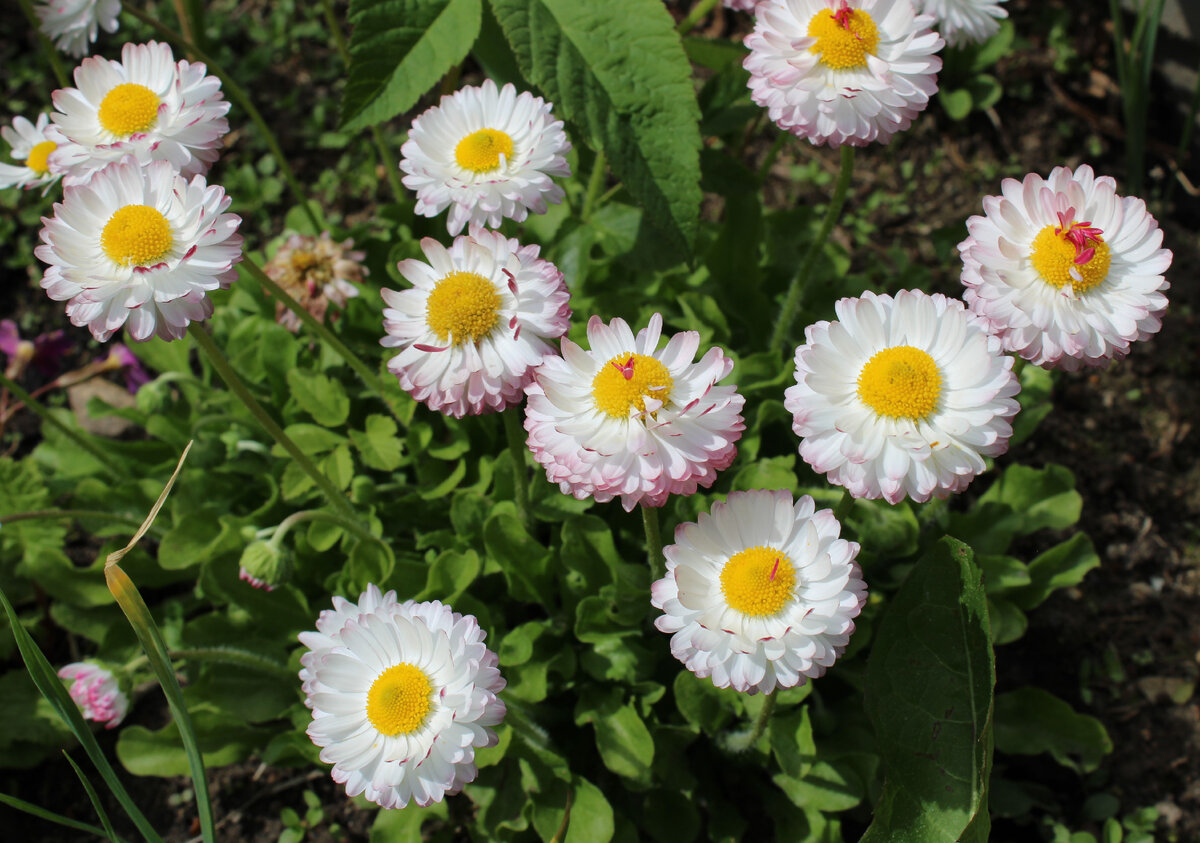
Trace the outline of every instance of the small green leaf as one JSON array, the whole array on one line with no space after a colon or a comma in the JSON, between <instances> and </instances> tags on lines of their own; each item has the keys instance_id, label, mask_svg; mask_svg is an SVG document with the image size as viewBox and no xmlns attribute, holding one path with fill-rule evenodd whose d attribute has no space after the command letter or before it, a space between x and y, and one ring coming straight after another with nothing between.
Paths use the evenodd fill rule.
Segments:
<instances>
[{"instance_id":1,"label":"small green leaf","mask_svg":"<svg viewBox=\"0 0 1200 843\"><path fill-rule=\"evenodd\" d=\"M510 589L510 597L515 600L539 603L548 608L554 605L552 582L553 578L550 572L551 552L531 537L510 508L498 509L484 524L484 540L489 556L499 564Z\"/></svg>"},{"instance_id":2,"label":"small green leaf","mask_svg":"<svg viewBox=\"0 0 1200 843\"><path fill-rule=\"evenodd\" d=\"M174 776L187 775L190 769L177 725L172 721L155 732L138 725L129 725L122 729L116 745L117 756L126 770L135 775L146 776ZM231 715L199 710L192 712L192 721L204 763L209 766L217 766L245 760L265 742L267 730L249 726Z\"/></svg>"},{"instance_id":3,"label":"small green leaf","mask_svg":"<svg viewBox=\"0 0 1200 843\"><path fill-rule=\"evenodd\" d=\"M300 369L293 369L288 372L287 377L292 396L303 410L321 425L328 427L337 427L345 422L349 413L349 400L341 383L325 375Z\"/></svg>"},{"instance_id":4,"label":"small green leaf","mask_svg":"<svg viewBox=\"0 0 1200 843\"><path fill-rule=\"evenodd\" d=\"M823 812L835 812L847 810L856 806L863 800L866 791L862 781L847 763L819 761L812 765L807 775L802 778L794 778L784 774L776 774L772 779L796 806Z\"/></svg>"},{"instance_id":5,"label":"small green leaf","mask_svg":"<svg viewBox=\"0 0 1200 843\"><path fill-rule=\"evenodd\" d=\"M1029 563L1028 570L1031 581L1029 585L1012 591L1008 596L1014 603L1027 611L1041 604L1055 589L1073 586L1081 582L1088 572L1101 564L1088 535L1084 533L1077 533L1069 539L1040 554Z\"/></svg>"},{"instance_id":6,"label":"small green leaf","mask_svg":"<svg viewBox=\"0 0 1200 843\"><path fill-rule=\"evenodd\" d=\"M367 417L365 431L350 431L350 437L355 447L359 450L364 464L368 467L387 472L394 471L402 462L404 441L397 436L398 426L391 417L376 414Z\"/></svg>"},{"instance_id":7,"label":"small green leaf","mask_svg":"<svg viewBox=\"0 0 1200 843\"><path fill-rule=\"evenodd\" d=\"M944 89L939 92L938 99L949 117L953 120L961 120L967 117L972 108L972 95L967 89L957 88L959 89Z\"/></svg>"},{"instance_id":8,"label":"small green leaf","mask_svg":"<svg viewBox=\"0 0 1200 843\"><path fill-rule=\"evenodd\" d=\"M650 768L654 755L654 740L632 703L621 704L621 692L615 689L597 700L594 708L587 705L587 700L596 698L595 694L581 694L576 717L577 726L591 722L595 728L596 742L603 763L612 773L643 783L650 783Z\"/></svg>"},{"instance_id":9,"label":"small green leaf","mask_svg":"<svg viewBox=\"0 0 1200 843\"><path fill-rule=\"evenodd\" d=\"M737 692L716 688L709 679L699 679L689 671L681 670L674 681L673 688L676 705L687 721L708 735L715 736L730 720L733 714L733 702Z\"/></svg>"},{"instance_id":10,"label":"small green leaf","mask_svg":"<svg viewBox=\"0 0 1200 843\"><path fill-rule=\"evenodd\" d=\"M284 432L297 446L305 455L313 455L322 454L332 450L345 441L345 437L324 427L307 423L299 423L287 426ZM287 451L276 443L272 448L272 455L280 457L287 457Z\"/></svg>"},{"instance_id":11,"label":"small green leaf","mask_svg":"<svg viewBox=\"0 0 1200 843\"><path fill-rule=\"evenodd\" d=\"M478 554L473 550L462 552L451 549L440 553L430 567L426 588L416 599L437 599L447 603L453 603L459 595L469 587L482 570L482 562Z\"/></svg>"},{"instance_id":12,"label":"small green leaf","mask_svg":"<svg viewBox=\"0 0 1200 843\"><path fill-rule=\"evenodd\" d=\"M1021 755L1034 755L1047 752L1060 764L1083 774L1095 770L1104 756L1112 751L1113 745L1102 723L1092 716L1076 713L1068 703L1041 688L1027 687L1015 691L997 695L995 710L995 742L997 751Z\"/></svg>"}]
</instances>

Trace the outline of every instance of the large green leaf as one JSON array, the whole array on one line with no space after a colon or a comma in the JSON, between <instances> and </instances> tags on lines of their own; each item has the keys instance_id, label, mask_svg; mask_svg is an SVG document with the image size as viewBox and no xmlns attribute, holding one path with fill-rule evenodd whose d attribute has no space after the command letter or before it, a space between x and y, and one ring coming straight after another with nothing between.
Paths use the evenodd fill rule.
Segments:
<instances>
[{"instance_id":1,"label":"large green leaf","mask_svg":"<svg viewBox=\"0 0 1200 843\"><path fill-rule=\"evenodd\" d=\"M885 765L885 784L872 824L863 838L864 843L955 843L974 820L974 835L987 822L975 815L986 812L986 791L991 762L992 694L995 677L985 590L970 547L947 537L917 564L890 606L879 627L868 671L866 706L880 743Z\"/></svg>"},{"instance_id":2,"label":"large green leaf","mask_svg":"<svg viewBox=\"0 0 1200 843\"><path fill-rule=\"evenodd\" d=\"M605 153L612 170L677 252L688 254L697 231L700 199L700 115L691 79L691 69L669 13L659 0L491 0L492 8L525 76L554 103L555 114L572 123L592 147Z\"/></svg>"},{"instance_id":3,"label":"large green leaf","mask_svg":"<svg viewBox=\"0 0 1200 843\"><path fill-rule=\"evenodd\" d=\"M1090 772L1096 769L1104 755L1112 751L1113 745L1102 723L1092 716L1076 713L1067 702L1040 688L1028 687L996 696L996 745L1000 752L1023 755L1034 755L1047 752L1059 763L1082 773Z\"/></svg>"},{"instance_id":4,"label":"large green leaf","mask_svg":"<svg viewBox=\"0 0 1200 843\"><path fill-rule=\"evenodd\" d=\"M483 0L351 0L349 16L353 29L351 38L349 76L342 101L342 128L352 130L377 124L412 108L420 97L452 68L463 60L480 31Z\"/></svg>"}]
</instances>

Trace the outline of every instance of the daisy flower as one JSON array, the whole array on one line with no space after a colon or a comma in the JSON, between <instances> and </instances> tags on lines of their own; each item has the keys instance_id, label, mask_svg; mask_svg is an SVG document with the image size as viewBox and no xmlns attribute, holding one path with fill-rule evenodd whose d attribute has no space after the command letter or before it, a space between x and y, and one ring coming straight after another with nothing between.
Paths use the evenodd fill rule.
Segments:
<instances>
[{"instance_id":1,"label":"daisy flower","mask_svg":"<svg viewBox=\"0 0 1200 843\"><path fill-rule=\"evenodd\" d=\"M779 127L815 144L864 146L875 141L887 143L893 133L907 129L937 89L936 75L943 64L936 54L945 43L931 28L933 17L916 14L910 0L768 0L757 5L755 28L745 42L750 51L743 64L751 75L749 84L754 101L768 109L769 116Z\"/></svg>"},{"instance_id":2,"label":"daisy flower","mask_svg":"<svg viewBox=\"0 0 1200 843\"><path fill-rule=\"evenodd\" d=\"M956 300L917 291L900 291L895 297L865 292L861 298L843 298L835 306L838 321L817 323L806 328L806 343L795 350L796 385L786 389L784 405L793 415L793 430L802 438L799 453L813 469L858 498L884 498L893 505L908 496L916 503L962 491L986 467L983 459L1006 452L1020 384L1012 372L1013 359L1001 353L999 341L987 333L985 324Z\"/></svg>"},{"instance_id":3,"label":"daisy flower","mask_svg":"<svg viewBox=\"0 0 1200 843\"><path fill-rule=\"evenodd\" d=\"M483 644L486 634L473 616L458 614L437 601L396 603L394 591L383 595L372 585L356 605L335 597L335 611L322 612L317 631L301 633L300 639L310 650L302 656L301 678L313 719L306 732L321 750L321 761L333 764L332 779L345 785L348 796L361 795L385 808L403 808L411 801L423 807L458 792L476 777L475 749L494 746L498 739L492 728L503 720L506 705L496 696L506 685L498 670L498 657Z\"/></svg>"},{"instance_id":4,"label":"daisy flower","mask_svg":"<svg viewBox=\"0 0 1200 843\"><path fill-rule=\"evenodd\" d=\"M561 273L552 264L539 258L538 245L520 246L518 241L473 225L469 234L456 238L449 250L429 237L421 243L427 262L412 259L399 262L398 269L413 288L402 291L383 290L385 335L380 344L401 350L387 365L405 390L434 410L456 417L499 411L520 402L535 366L556 353L547 341L565 335L570 323L569 295Z\"/></svg>"},{"instance_id":5,"label":"daisy flower","mask_svg":"<svg viewBox=\"0 0 1200 843\"><path fill-rule=\"evenodd\" d=\"M368 271L362 264L366 253L353 250L353 239L348 239L340 243L331 238L328 232L323 232L320 237L292 234L263 267L264 272L277 283L319 321L324 322L330 303L343 310L349 298L359 296L359 289L354 285L361 282ZM299 318L281 302L276 302L276 321L294 333L299 332L301 325Z\"/></svg>"},{"instance_id":6,"label":"daisy flower","mask_svg":"<svg viewBox=\"0 0 1200 843\"><path fill-rule=\"evenodd\" d=\"M417 193L416 214L434 218L449 206L448 233L457 234L470 224L498 227L504 217L523 221L530 210L544 214L548 203L562 202L564 191L549 177L571 175L565 156L571 148L561 122L551 118L552 105L526 91L518 95L512 83L498 90L490 79L480 87L466 87L441 99L440 103L415 119L402 150L403 183Z\"/></svg>"},{"instance_id":7,"label":"daisy flower","mask_svg":"<svg viewBox=\"0 0 1200 843\"><path fill-rule=\"evenodd\" d=\"M235 264L241 260L242 237L236 233L241 219L225 212L231 201L220 186L208 186L200 175L189 180L176 172L168 161L154 161L146 167L131 159L96 173L88 184L66 188L63 202L54 204L54 217L44 219L36 256L49 266L40 282L52 300L67 301L66 312L74 326L87 326L98 341L105 341L126 323L129 336L140 342L157 335L165 339L181 339L190 321L206 319L213 311L207 292L228 287L236 277Z\"/></svg>"},{"instance_id":8,"label":"daisy flower","mask_svg":"<svg viewBox=\"0 0 1200 843\"><path fill-rule=\"evenodd\" d=\"M70 141L72 145L55 150L50 164L66 171L65 185L85 183L94 173L132 153L142 165L154 160L166 160L185 177L206 173L219 154L221 139L229 130L225 116L230 104L223 99L218 78L206 75L204 63L175 62L170 46L152 41L146 44L124 44L121 62L95 57L86 58L73 73L77 88L62 88L51 95L55 108L52 139Z\"/></svg>"},{"instance_id":9,"label":"daisy flower","mask_svg":"<svg viewBox=\"0 0 1200 843\"><path fill-rule=\"evenodd\" d=\"M723 5L727 8L737 11L748 11L753 12L759 0L723 0Z\"/></svg>"},{"instance_id":10,"label":"daisy flower","mask_svg":"<svg viewBox=\"0 0 1200 843\"><path fill-rule=\"evenodd\" d=\"M1006 349L1039 366L1069 370L1106 365L1127 355L1133 342L1147 339L1160 329L1169 285L1163 275L1172 263L1172 252L1161 247L1163 234L1141 198L1117 196L1115 180L1106 176L1096 177L1088 165L1055 168L1047 179L1031 173L1021 182L1010 178L1001 183L1001 195L984 197L984 216L972 216L967 222L969 237L958 245L964 264L961 280L967 288L963 296L973 311L985 318Z\"/></svg>"},{"instance_id":11,"label":"daisy flower","mask_svg":"<svg viewBox=\"0 0 1200 843\"><path fill-rule=\"evenodd\" d=\"M61 176L60 172L51 171L50 157L59 145L46 135L50 116L41 113L35 125L22 116L14 116L11 127L0 127L0 136L10 145L12 158L23 163L19 166L0 163L0 188L19 187L26 189L39 185L49 186Z\"/></svg>"},{"instance_id":12,"label":"daisy flower","mask_svg":"<svg viewBox=\"0 0 1200 843\"><path fill-rule=\"evenodd\" d=\"M667 575L651 585L652 604L664 613L654 621L658 630L672 635L671 653L700 678L710 678L715 686L753 694L797 686L824 674L846 648L868 593L855 559L860 545L839 538L840 525L829 508L816 512L813 499L806 495L795 501L787 490L734 492L693 523L679 525L674 544L665 548Z\"/></svg>"},{"instance_id":13,"label":"daisy flower","mask_svg":"<svg viewBox=\"0 0 1200 843\"><path fill-rule=\"evenodd\" d=\"M734 362L719 348L712 348L697 362L693 362L700 341L697 331L675 334L662 349L658 348L663 319L657 312L636 336L621 318L606 325L594 315L586 328L591 351L563 338L562 357L551 357L535 370L526 410L527 443L551 480L565 493L606 502L619 495L627 512L637 504L662 507L670 494L693 494L699 486L710 487L719 471L731 465L744 426L740 411L745 401L734 386L716 386L731 370Z\"/></svg>"},{"instance_id":14,"label":"daisy flower","mask_svg":"<svg viewBox=\"0 0 1200 843\"><path fill-rule=\"evenodd\" d=\"M1000 6L1007 0L915 0L919 10L935 17L938 30L948 45L954 47L986 41L999 31L1000 20L1008 17L1007 11Z\"/></svg>"},{"instance_id":15,"label":"daisy flower","mask_svg":"<svg viewBox=\"0 0 1200 843\"><path fill-rule=\"evenodd\" d=\"M34 7L34 11L39 20L42 33L53 41L58 49L76 58L84 57L89 52L89 45L97 40L98 29L102 28L109 33L115 33L118 28L118 19L121 8L121 0L40 0Z\"/></svg>"},{"instance_id":16,"label":"daisy flower","mask_svg":"<svg viewBox=\"0 0 1200 843\"><path fill-rule=\"evenodd\" d=\"M85 719L103 723L108 730L119 726L128 711L129 701L112 672L98 665L89 663L71 663L58 670L58 675L61 679L70 680L69 694L80 708Z\"/></svg>"}]
</instances>

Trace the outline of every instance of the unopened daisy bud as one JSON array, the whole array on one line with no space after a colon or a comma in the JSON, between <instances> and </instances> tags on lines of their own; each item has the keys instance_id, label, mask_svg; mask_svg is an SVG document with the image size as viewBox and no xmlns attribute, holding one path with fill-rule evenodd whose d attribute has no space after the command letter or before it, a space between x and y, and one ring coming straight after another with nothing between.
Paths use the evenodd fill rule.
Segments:
<instances>
[{"instance_id":1,"label":"unopened daisy bud","mask_svg":"<svg viewBox=\"0 0 1200 843\"><path fill-rule=\"evenodd\" d=\"M58 677L71 681L69 693L87 719L102 723L109 729L117 727L127 714L129 701L112 672L96 664L90 663L71 663L58 670Z\"/></svg>"},{"instance_id":2,"label":"unopened daisy bud","mask_svg":"<svg viewBox=\"0 0 1200 843\"><path fill-rule=\"evenodd\" d=\"M285 550L272 542L259 540L251 543L244 548L240 561L239 578L256 588L270 592L290 579L292 565Z\"/></svg>"},{"instance_id":3,"label":"unopened daisy bud","mask_svg":"<svg viewBox=\"0 0 1200 843\"><path fill-rule=\"evenodd\" d=\"M1007 11L1000 6L1008 0L915 0L918 10L935 17L936 27L948 45L954 47L986 41L999 31L1001 20L1008 17Z\"/></svg>"},{"instance_id":4,"label":"unopened daisy bud","mask_svg":"<svg viewBox=\"0 0 1200 843\"><path fill-rule=\"evenodd\" d=\"M366 253L353 250L353 239L348 239L340 243L332 239L328 232L324 232L318 237L293 233L263 267L264 272L319 321L324 322L330 303L340 309L345 307L348 299L359 296L359 291L355 284L361 283L368 270L362 264ZM301 329L300 319L281 302L276 302L276 321L294 333Z\"/></svg>"},{"instance_id":5,"label":"unopened daisy bud","mask_svg":"<svg viewBox=\"0 0 1200 843\"><path fill-rule=\"evenodd\" d=\"M97 38L100 27L110 34L118 30L118 19L121 8L121 0L39 0L34 7L34 13L39 18L41 32L53 41L58 49L74 57L79 58L86 55Z\"/></svg>"},{"instance_id":6,"label":"unopened daisy bud","mask_svg":"<svg viewBox=\"0 0 1200 843\"><path fill-rule=\"evenodd\" d=\"M967 288L963 297L973 311L983 317L1006 349L1037 365L1070 371L1101 366L1126 357L1133 342L1147 339L1158 331L1167 305L1165 273L1172 263L1172 251L1161 248L1163 234L1141 198L1117 196L1115 180L1107 176L1096 177L1088 165L1073 170L1058 166L1046 179L1031 173L1022 181L1007 179L1001 183L1001 195L983 198L984 216L972 216L967 222L969 237L958 246L964 264L961 280Z\"/></svg>"}]
</instances>

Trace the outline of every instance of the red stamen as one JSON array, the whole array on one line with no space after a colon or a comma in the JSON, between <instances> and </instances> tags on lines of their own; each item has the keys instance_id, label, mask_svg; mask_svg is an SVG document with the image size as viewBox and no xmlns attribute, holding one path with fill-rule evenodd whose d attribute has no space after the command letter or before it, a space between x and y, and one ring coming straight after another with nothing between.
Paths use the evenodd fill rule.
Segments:
<instances>
[{"instance_id":1,"label":"red stamen","mask_svg":"<svg viewBox=\"0 0 1200 843\"><path fill-rule=\"evenodd\" d=\"M837 24L846 30L850 30L852 16L854 11L850 9L846 0L842 0L842 6L835 12L833 16Z\"/></svg>"},{"instance_id":2,"label":"red stamen","mask_svg":"<svg viewBox=\"0 0 1200 843\"><path fill-rule=\"evenodd\" d=\"M1095 251L1094 243L1099 243L1103 231L1088 221L1075 222L1073 218L1075 213L1075 208L1070 208L1065 212L1056 212L1060 225L1055 230L1055 234L1061 236L1073 245L1076 255L1073 261L1074 265L1083 265L1087 263L1094 257Z\"/></svg>"},{"instance_id":3,"label":"red stamen","mask_svg":"<svg viewBox=\"0 0 1200 843\"><path fill-rule=\"evenodd\" d=\"M622 374L625 380L632 380L634 373L634 368L635 358L632 354L629 359L624 364L614 361L610 364Z\"/></svg>"},{"instance_id":4,"label":"red stamen","mask_svg":"<svg viewBox=\"0 0 1200 843\"><path fill-rule=\"evenodd\" d=\"M777 556L775 559L774 565L771 572L769 577L769 581L774 581L776 575L780 565L781 561L780 557Z\"/></svg>"}]
</instances>

